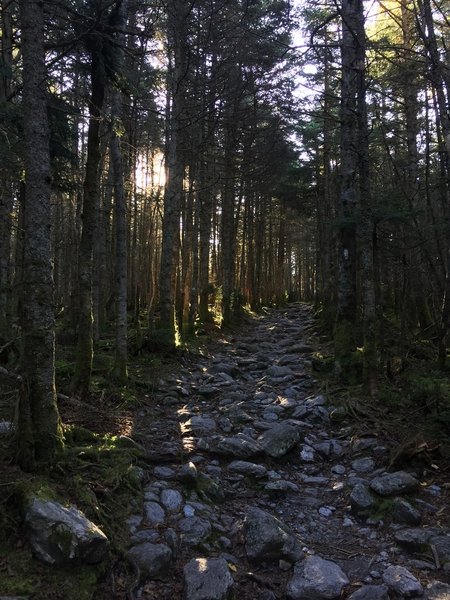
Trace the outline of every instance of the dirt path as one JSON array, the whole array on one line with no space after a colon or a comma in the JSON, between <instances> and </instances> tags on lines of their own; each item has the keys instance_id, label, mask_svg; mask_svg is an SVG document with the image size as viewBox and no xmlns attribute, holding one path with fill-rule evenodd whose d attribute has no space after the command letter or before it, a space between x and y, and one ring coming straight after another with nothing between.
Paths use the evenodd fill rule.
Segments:
<instances>
[{"instance_id":1,"label":"dirt path","mask_svg":"<svg viewBox=\"0 0 450 600\"><path fill-rule=\"evenodd\" d=\"M443 518L448 492L420 477L424 474L400 472L385 476L390 454L386 442L375 437L355 437L351 422L335 422L328 399L319 394L311 369L312 346L309 338L314 326L309 307L297 303L285 309L270 311L243 334L219 344L214 355L202 357L194 370L187 369L169 381L161 381L156 398L160 417L149 424L145 409L135 438L144 443L155 466L144 474L145 502L141 513L130 519L131 543L129 554L137 574L129 597L151 599L221 600L233 595L241 600L302 599L331 599L356 593L354 600L410 597L425 594L432 600L450 598L450 588L443 583L426 589L433 580L447 583L450 564L450 536Z\"/></svg>"}]
</instances>

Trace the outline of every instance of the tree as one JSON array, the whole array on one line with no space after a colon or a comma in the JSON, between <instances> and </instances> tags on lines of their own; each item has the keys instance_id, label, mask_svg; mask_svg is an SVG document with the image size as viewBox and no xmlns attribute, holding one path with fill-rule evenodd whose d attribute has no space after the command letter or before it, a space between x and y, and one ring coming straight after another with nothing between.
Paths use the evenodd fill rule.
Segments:
<instances>
[{"instance_id":1,"label":"tree","mask_svg":"<svg viewBox=\"0 0 450 600\"><path fill-rule=\"evenodd\" d=\"M46 84L46 71L44 59L44 19L42 2L35 0L19 0L20 18L22 32L24 140L25 146L25 190L23 227L24 231L23 254L22 312L21 317L22 338L23 342L21 359L23 382L20 392L18 432L18 461L24 469L32 468L36 462L51 463L62 446L62 433L56 400L54 355L55 349L54 320L54 291L50 240L51 222L50 200L51 188L49 149L49 130L47 117Z\"/></svg>"}]
</instances>

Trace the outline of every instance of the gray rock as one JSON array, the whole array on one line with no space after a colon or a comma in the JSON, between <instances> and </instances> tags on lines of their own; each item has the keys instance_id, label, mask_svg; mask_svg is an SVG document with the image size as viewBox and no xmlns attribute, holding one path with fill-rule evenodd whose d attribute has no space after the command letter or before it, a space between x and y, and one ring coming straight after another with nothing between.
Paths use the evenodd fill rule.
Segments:
<instances>
[{"instance_id":1,"label":"gray rock","mask_svg":"<svg viewBox=\"0 0 450 600\"><path fill-rule=\"evenodd\" d=\"M262 478L267 476L267 469L262 465L256 464L251 462L243 461L232 461L228 467L229 471L239 473L249 477Z\"/></svg>"},{"instance_id":2,"label":"gray rock","mask_svg":"<svg viewBox=\"0 0 450 600\"><path fill-rule=\"evenodd\" d=\"M291 600L331 600L340 597L342 590L349 582L348 578L342 570L337 564L314 555L315 556L309 556L303 561L295 565L294 574L287 587L287 597Z\"/></svg>"},{"instance_id":3,"label":"gray rock","mask_svg":"<svg viewBox=\"0 0 450 600\"><path fill-rule=\"evenodd\" d=\"M236 457L237 458L250 458L259 454L262 452L262 448L259 443L254 440L250 437L243 434L238 434L237 436L231 437L221 437L215 440L215 443L211 446L211 450L223 455Z\"/></svg>"},{"instance_id":4,"label":"gray rock","mask_svg":"<svg viewBox=\"0 0 450 600\"><path fill-rule=\"evenodd\" d=\"M221 391L217 388L211 385L203 385L198 388L198 394L206 398L211 398L215 396L216 394L220 392Z\"/></svg>"},{"instance_id":5,"label":"gray rock","mask_svg":"<svg viewBox=\"0 0 450 600\"><path fill-rule=\"evenodd\" d=\"M185 565L183 572L184 576L184 600L225 600L230 597L231 590L234 582L229 570L226 560L222 558L194 558Z\"/></svg>"},{"instance_id":6,"label":"gray rock","mask_svg":"<svg viewBox=\"0 0 450 600\"><path fill-rule=\"evenodd\" d=\"M350 501L351 509L353 513L359 516L367 516L375 505L375 502L367 486L363 484L357 484L353 489L350 495Z\"/></svg>"},{"instance_id":7,"label":"gray rock","mask_svg":"<svg viewBox=\"0 0 450 600\"><path fill-rule=\"evenodd\" d=\"M390 565L383 574L383 582L387 585L389 589L402 596L407 598L415 596L421 596L423 593L423 587L414 575L404 567Z\"/></svg>"},{"instance_id":8,"label":"gray rock","mask_svg":"<svg viewBox=\"0 0 450 600\"><path fill-rule=\"evenodd\" d=\"M146 542L154 543L154 542L158 541L159 537L160 537L158 532L152 529L143 529L133 534L130 540L132 545L142 544Z\"/></svg>"},{"instance_id":9,"label":"gray rock","mask_svg":"<svg viewBox=\"0 0 450 600\"><path fill-rule=\"evenodd\" d=\"M412 552L423 550L423 547L428 544L433 536L438 534L439 530L436 528L408 528L406 529L402 529L396 532L394 536L397 543Z\"/></svg>"},{"instance_id":10,"label":"gray rock","mask_svg":"<svg viewBox=\"0 0 450 600\"><path fill-rule=\"evenodd\" d=\"M380 495L385 497L405 493L413 492L417 490L420 485L418 480L408 473L403 471L398 471L398 472L382 475L374 478L370 483L370 488Z\"/></svg>"},{"instance_id":11,"label":"gray rock","mask_svg":"<svg viewBox=\"0 0 450 600\"><path fill-rule=\"evenodd\" d=\"M84 514L74 507L65 507L55 501L31 497L27 504L24 519L28 538L34 552L38 558L49 564L66 565L73 563L99 563L106 557L108 549L108 540L105 534L92 522L87 519Z\"/></svg>"},{"instance_id":12,"label":"gray rock","mask_svg":"<svg viewBox=\"0 0 450 600\"><path fill-rule=\"evenodd\" d=\"M355 459L351 464L352 469L358 473L368 473L373 471L375 467L374 459L367 457L364 458Z\"/></svg>"},{"instance_id":13,"label":"gray rock","mask_svg":"<svg viewBox=\"0 0 450 600\"><path fill-rule=\"evenodd\" d=\"M183 498L181 494L178 490L172 489L166 489L161 491L161 501L165 509L169 512L176 512L180 511L183 505Z\"/></svg>"},{"instance_id":14,"label":"gray rock","mask_svg":"<svg viewBox=\"0 0 450 600\"><path fill-rule=\"evenodd\" d=\"M1 420L0 421L0 435L10 434L13 430L13 424L11 421Z\"/></svg>"},{"instance_id":15,"label":"gray rock","mask_svg":"<svg viewBox=\"0 0 450 600\"><path fill-rule=\"evenodd\" d=\"M446 534L430 537L430 543L435 549L437 554L440 561L443 566L448 568L450 561L450 535Z\"/></svg>"},{"instance_id":16,"label":"gray rock","mask_svg":"<svg viewBox=\"0 0 450 600\"><path fill-rule=\"evenodd\" d=\"M198 476L197 468L193 462L189 462L188 464L182 465L178 473L178 480L187 485L195 485L197 480Z\"/></svg>"},{"instance_id":17,"label":"gray rock","mask_svg":"<svg viewBox=\"0 0 450 600\"><path fill-rule=\"evenodd\" d=\"M315 454L314 449L310 446L305 444L302 448L301 452L300 453L300 457L302 461L307 463L311 463L315 461Z\"/></svg>"},{"instance_id":18,"label":"gray rock","mask_svg":"<svg viewBox=\"0 0 450 600\"><path fill-rule=\"evenodd\" d=\"M165 512L161 505L154 501L144 502L144 513L146 521L152 525L159 525L165 523Z\"/></svg>"},{"instance_id":19,"label":"gray rock","mask_svg":"<svg viewBox=\"0 0 450 600\"><path fill-rule=\"evenodd\" d=\"M300 543L286 525L279 520L263 510L256 508L250 508L247 513L244 525L245 549L247 556L250 561L272 561L277 562L281 559L286 559L292 561L299 560L303 555Z\"/></svg>"},{"instance_id":20,"label":"gray rock","mask_svg":"<svg viewBox=\"0 0 450 600\"><path fill-rule=\"evenodd\" d=\"M148 578L158 578L166 574L171 564L172 556L172 551L167 545L163 544L144 543L132 547L128 552L129 559L138 566L141 574L141 580Z\"/></svg>"},{"instance_id":21,"label":"gray rock","mask_svg":"<svg viewBox=\"0 0 450 600\"><path fill-rule=\"evenodd\" d=\"M348 600L388 600L388 588L383 585L364 585L352 594L349 596Z\"/></svg>"},{"instance_id":22,"label":"gray rock","mask_svg":"<svg viewBox=\"0 0 450 600\"><path fill-rule=\"evenodd\" d=\"M392 518L393 522L400 524L413 525L419 525L421 521L421 513L416 509L408 502L402 498L395 498L393 504L393 509Z\"/></svg>"},{"instance_id":23,"label":"gray rock","mask_svg":"<svg viewBox=\"0 0 450 600\"><path fill-rule=\"evenodd\" d=\"M275 425L265 432L258 438L258 442L266 454L274 458L278 458L284 455L292 449L300 441L301 435L301 429L286 422Z\"/></svg>"},{"instance_id":24,"label":"gray rock","mask_svg":"<svg viewBox=\"0 0 450 600\"><path fill-rule=\"evenodd\" d=\"M434 581L429 584L425 590L425 596L424 596L426 600L450 600L450 585L438 581Z\"/></svg>"},{"instance_id":25,"label":"gray rock","mask_svg":"<svg viewBox=\"0 0 450 600\"><path fill-rule=\"evenodd\" d=\"M273 365L267 369L267 375L272 378L278 378L288 376L292 376L293 374L292 369L286 366L281 366Z\"/></svg>"},{"instance_id":26,"label":"gray rock","mask_svg":"<svg viewBox=\"0 0 450 600\"><path fill-rule=\"evenodd\" d=\"M299 487L292 482L284 480L277 480L275 481L271 481L264 486L264 490L270 494L278 494L282 492L284 493L289 492L299 492Z\"/></svg>"},{"instance_id":27,"label":"gray rock","mask_svg":"<svg viewBox=\"0 0 450 600\"><path fill-rule=\"evenodd\" d=\"M216 429L216 424L215 420L209 417L199 416L193 416L192 418L185 422L182 428L182 433L192 434L198 436L203 435L207 435L214 432Z\"/></svg>"},{"instance_id":28,"label":"gray rock","mask_svg":"<svg viewBox=\"0 0 450 600\"><path fill-rule=\"evenodd\" d=\"M195 546L209 537L212 530L211 524L208 520L195 516L182 518L179 522L179 529L182 543L183 543L189 546Z\"/></svg>"},{"instance_id":29,"label":"gray rock","mask_svg":"<svg viewBox=\"0 0 450 600\"><path fill-rule=\"evenodd\" d=\"M161 466L156 466L154 469L154 473L155 477L163 479L173 479L175 476L175 471L169 467Z\"/></svg>"}]
</instances>

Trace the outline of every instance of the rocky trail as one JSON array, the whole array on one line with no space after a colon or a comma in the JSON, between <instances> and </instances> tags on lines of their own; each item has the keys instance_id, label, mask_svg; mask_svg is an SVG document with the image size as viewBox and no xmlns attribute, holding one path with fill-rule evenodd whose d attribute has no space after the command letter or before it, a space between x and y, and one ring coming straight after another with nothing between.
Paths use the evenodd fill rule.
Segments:
<instances>
[{"instance_id":1,"label":"rocky trail","mask_svg":"<svg viewBox=\"0 0 450 600\"><path fill-rule=\"evenodd\" d=\"M430 600L449 598L450 538L447 489L419 473L403 471L387 472L390 458L389 441L373 435L356 434L351 422L332 419L334 407L320 394L312 370L312 348L310 337L315 328L309 307L295 303L284 309L268 311L241 335L220 341L213 355L201 357L194 370L189 368L160 383L156 397L158 420L151 420L143 408L134 437L145 446L155 467L141 473L145 496L142 510L128 520L132 542L127 554L135 569L135 578L128 590L128 598L150 599L221 600L232 597L241 600L316 600L349 597L353 600L376 600L424 596Z\"/></svg>"}]
</instances>

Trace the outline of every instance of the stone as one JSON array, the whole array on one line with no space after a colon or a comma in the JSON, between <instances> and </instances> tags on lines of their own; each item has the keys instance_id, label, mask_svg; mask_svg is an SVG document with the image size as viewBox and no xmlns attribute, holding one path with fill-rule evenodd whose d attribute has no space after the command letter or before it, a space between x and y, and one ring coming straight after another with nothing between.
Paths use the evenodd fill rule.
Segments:
<instances>
[{"instance_id":1,"label":"stone","mask_svg":"<svg viewBox=\"0 0 450 600\"><path fill-rule=\"evenodd\" d=\"M286 366L282 366L274 365L267 369L267 375L272 378L278 378L288 376L292 376L293 374L292 369Z\"/></svg>"},{"instance_id":2,"label":"stone","mask_svg":"<svg viewBox=\"0 0 450 600\"><path fill-rule=\"evenodd\" d=\"M348 600L388 600L388 588L383 585L364 585L348 597Z\"/></svg>"},{"instance_id":3,"label":"stone","mask_svg":"<svg viewBox=\"0 0 450 600\"><path fill-rule=\"evenodd\" d=\"M408 502L402 498L395 498L393 502L393 509L392 518L393 522L400 524L411 525L419 525L421 521L421 513L416 509Z\"/></svg>"},{"instance_id":4,"label":"stone","mask_svg":"<svg viewBox=\"0 0 450 600\"><path fill-rule=\"evenodd\" d=\"M200 497L205 500L212 500L215 502L223 502L225 499L225 491L223 487L217 483L212 478L205 474L200 474L197 483L197 491Z\"/></svg>"},{"instance_id":5,"label":"stone","mask_svg":"<svg viewBox=\"0 0 450 600\"><path fill-rule=\"evenodd\" d=\"M315 454L314 449L310 446L305 444L302 448L301 452L300 453L300 457L303 462L310 463L315 461Z\"/></svg>"},{"instance_id":6,"label":"stone","mask_svg":"<svg viewBox=\"0 0 450 600\"><path fill-rule=\"evenodd\" d=\"M423 593L423 587L414 575L405 567L392 565L387 568L383 574L383 581L388 587L392 591L406 598L417 596L421 596Z\"/></svg>"},{"instance_id":7,"label":"stone","mask_svg":"<svg viewBox=\"0 0 450 600\"><path fill-rule=\"evenodd\" d=\"M130 540L133 545L138 545L147 542L153 543L158 541L159 537L160 537L158 532L152 529L144 529L136 532L131 536Z\"/></svg>"},{"instance_id":8,"label":"stone","mask_svg":"<svg viewBox=\"0 0 450 600\"><path fill-rule=\"evenodd\" d=\"M192 434L198 436L203 435L207 435L214 432L216 429L216 423L214 419L209 417L201 416L193 416L192 418L185 422L182 428L182 433Z\"/></svg>"},{"instance_id":9,"label":"stone","mask_svg":"<svg viewBox=\"0 0 450 600\"><path fill-rule=\"evenodd\" d=\"M238 434L237 436L231 437L220 437L211 448L211 450L223 455L239 458L250 458L261 453L262 449L261 445L250 437L243 434Z\"/></svg>"},{"instance_id":10,"label":"stone","mask_svg":"<svg viewBox=\"0 0 450 600\"><path fill-rule=\"evenodd\" d=\"M173 479L175 476L175 472L172 468L163 466L156 466L154 469L154 473L155 477L162 479Z\"/></svg>"},{"instance_id":11,"label":"stone","mask_svg":"<svg viewBox=\"0 0 450 600\"><path fill-rule=\"evenodd\" d=\"M210 535L212 530L211 524L208 520L195 516L187 517L181 519L178 524L181 538L181 542L189 546L196 546L201 542L207 539Z\"/></svg>"},{"instance_id":12,"label":"stone","mask_svg":"<svg viewBox=\"0 0 450 600\"><path fill-rule=\"evenodd\" d=\"M432 581L425 590L425 600L450 600L450 585L443 583L439 581Z\"/></svg>"},{"instance_id":13,"label":"stone","mask_svg":"<svg viewBox=\"0 0 450 600\"><path fill-rule=\"evenodd\" d=\"M375 502L367 486L363 484L357 484L353 489L350 495L350 503L351 509L353 513L359 516L367 516L374 507L375 506Z\"/></svg>"},{"instance_id":14,"label":"stone","mask_svg":"<svg viewBox=\"0 0 450 600\"><path fill-rule=\"evenodd\" d=\"M159 525L165 523L165 512L161 505L154 501L144 502L144 510L145 520L152 525Z\"/></svg>"},{"instance_id":15,"label":"stone","mask_svg":"<svg viewBox=\"0 0 450 600\"><path fill-rule=\"evenodd\" d=\"M184 579L184 600L225 600L230 597L232 587L234 582L225 559L220 558L194 558L186 564L183 571Z\"/></svg>"},{"instance_id":16,"label":"stone","mask_svg":"<svg viewBox=\"0 0 450 600\"><path fill-rule=\"evenodd\" d=\"M129 548L128 555L129 559L138 566L141 576L141 582L148 578L158 578L165 575L168 571L171 564L172 556L172 551L166 544L143 543Z\"/></svg>"},{"instance_id":17,"label":"stone","mask_svg":"<svg viewBox=\"0 0 450 600\"><path fill-rule=\"evenodd\" d=\"M10 434L13 430L13 424L11 421L1 420L0 421L0 435Z\"/></svg>"},{"instance_id":18,"label":"stone","mask_svg":"<svg viewBox=\"0 0 450 600\"><path fill-rule=\"evenodd\" d=\"M183 498L181 494L178 490L172 489L166 489L161 491L161 502L166 510L169 512L176 512L180 511L183 505Z\"/></svg>"},{"instance_id":19,"label":"stone","mask_svg":"<svg viewBox=\"0 0 450 600\"><path fill-rule=\"evenodd\" d=\"M258 561L277 562L281 559L292 561L299 560L303 555L300 543L287 526L278 519L265 511L258 508L252 507L247 512L244 524L244 529L245 549L247 556L250 561Z\"/></svg>"},{"instance_id":20,"label":"stone","mask_svg":"<svg viewBox=\"0 0 450 600\"><path fill-rule=\"evenodd\" d=\"M421 552L425 546L429 543L430 539L440 531L434 528L407 528L395 532L394 536L397 543L412 552Z\"/></svg>"},{"instance_id":21,"label":"stone","mask_svg":"<svg viewBox=\"0 0 450 600\"><path fill-rule=\"evenodd\" d=\"M232 461L228 467L229 471L239 473L249 477L262 478L267 476L267 469L262 465L256 464L251 462L243 461Z\"/></svg>"},{"instance_id":22,"label":"stone","mask_svg":"<svg viewBox=\"0 0 450 600\"><path fill-rule=\"evenodd\" d=\"M300 428L296 427L291 424L286 422L283 422L275 425L263 433L261 435L258 439L259 444L267 455L274 458L278 458L286 454L296 445L299 443L301 436Z\"/></svg>"},{"instance_id":23,"label":"stone","mask_svg":"<svg viewBox=\"0 0 450 600\"><path fill-rule=\"evenodd\" d=\"M365 458L359 458L352 461L351 465L353 470L359 473L368 473L373 471L375 467L375 461L371 458L367 457Z\"/></svg>"},{"instance_id":24,"label":"stone","mask_svg":"<svg viewBox=\"0 0 450 600\"><path fill-rule=\"evenodd\" d=\"M296 564L294 568L294 574L287 587L286 597L291 600L331 600L339 598L344 587L349 584L349 580L342 570L336 563L323 559L318 556L314 555L306 557L303 561Z\"/></svg>"},{"instance_id":25,"label":"stone","mask_svg":"<svg viewBox=\"0 0 450 600\"><path fill-rule=\"evenodd\" d=\"M195 485L197 480L198 476L197 468L193 462L189 462L189 463L182 465L178 473L178 480L187 485L191 485L191 486Z\"/></svg>"},{"instance_id":26,"label":"stone","mask_svg":"<svg viewBox=\"0 0 450 600\"><path fill-rule=\"evenodd\" d=\"M416 491L420 485L417 479L405 471L398 471L398 472L386 474L374 478L370 483L370 488L383 497L392 496L404 493L408 493Z\"/></svg>"},{"instance_id":27,"label":"stone","mask_svg":"<svg viewBox=\"0 0 450 600\"><path fill-rule=\"evenodd\" d=\"M270 494L277 494L291 492L299 492L299 487L292 482L284 480L277 480L275 481L271 481L264 486L264 490Z\"/></svg>"},{"instance_id":28,"label":"stone","mask_svg":"<svg viewBox=\"0 0 450 600\"><path fill-rule=\"evenodd\" d=\"M109 542L105 534L91 521L86 518L84 514L73 506L65 507L53 500L46 500L36 497L31 497L27 503L24 520L28 539L35 555L41 560L49 564L62 565L67 565L75 563L86 563L91 564L98 563L105 559L107 555Z\"/></svg>"},{"instance_id":29,"label":"stone","mask_svg":"<svg viewBox=\"0 0 450 600\"><path fill-rule=\"evenodd\" d=\"M446 534L430 537L430 543L435 549L439 559L444 568L448 568L450 561L450 535Z\"/></svg>"}]
</instances>

